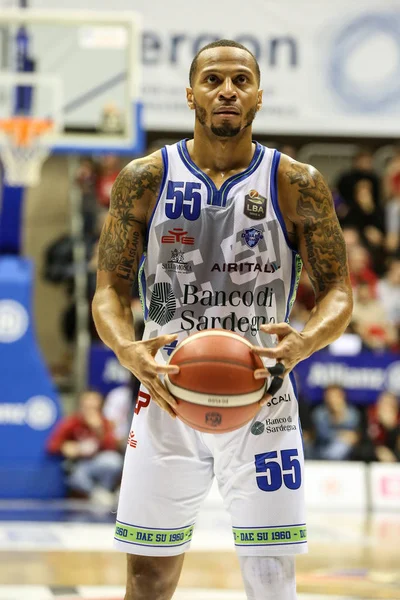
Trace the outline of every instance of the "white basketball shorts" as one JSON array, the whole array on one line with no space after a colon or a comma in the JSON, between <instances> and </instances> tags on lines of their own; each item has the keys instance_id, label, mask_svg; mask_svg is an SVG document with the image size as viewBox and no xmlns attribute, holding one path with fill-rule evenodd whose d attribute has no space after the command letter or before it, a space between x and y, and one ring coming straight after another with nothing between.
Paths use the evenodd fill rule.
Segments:
<instances>
[{"instance_id":1,"label":"white basketball shorts","mask_svg":"<svg viewBox=\"0 0 400 600\"><path fill-rule=\"evenodd\" d=\"M115 547L122 552L150 556L168 556L183 553L189 548L199 508L207 494L215 474L226 509L231 515L234 543L239 555L287 555L307 552L307 534L305 520L304 485L304 459L297 401L291 379L286 377L283 386L269 404L263 407L252 421L238 430L222 434L203 433L193 430L178 419L173 419L152 401L146 389L141 388L129 437L124 466L115 533ZM210 408L210 412L219 410Z\"/></svg>"}]
</instances>

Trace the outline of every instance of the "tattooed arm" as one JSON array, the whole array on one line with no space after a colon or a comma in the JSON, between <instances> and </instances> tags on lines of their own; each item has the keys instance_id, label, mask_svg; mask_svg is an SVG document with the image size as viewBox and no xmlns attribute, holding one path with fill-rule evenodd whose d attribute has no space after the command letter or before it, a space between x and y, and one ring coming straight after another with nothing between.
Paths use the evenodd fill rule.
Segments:
<instances>
[{"instance_id":1,"label":"tattooed arm","mask_svg":"<svg viewBox=\"0 0 400 600\"><path fill-rule=\"evenodd\" d=\"M260 327L264 332L277 335L279 342L276 347L261 349L257 353L284 363L287 373L299 362L338 338L345 330L350 320L352 311L352 293L348 270L346 248L329 189L321 174L311 166L302 164L282 155L278 173L278 190L279 202L291 243L297 247L314 289L316 300L316 304L302 332L297 332L286 323L273 324ZM258 376L264 377L269 374L265 369L258 372Z\"/></svg>"},{"instance_id":2,"label":"tattooed arm","mask_svg":"<svg viewBox=\"0 0 400 600\"><path fill-rule=\"evenodd\" d=\"M131 307L131 289L138 270L138 265L142 254L147 225L155 205L163 174L163 163L160 151L149 156L132 162L119 173L112 190L109 213L103 227L99 243L97 285L92 307L95 324L100 337L115 353L122 365L129 369L138 379L144 383L155 401L172 415L169 405L174 405L175 401L168 393L158 378L158 373L175 372L175 367L162 366L155 363L154 356L159 348L173 340L177 336L161 336L145 342L135 341L134 325Z\"/></svg>"},{"instance_id":3,"label":"tattooed arm","mask_svg":"<svg viewBox=\"0 0 400 600\"><path fill-rule=\"evenodd\" d=\"M316 296L316 304L302 332L302 337L306 342L307 356L324 347L339 337L345 330L350 320L352 311L352 291L349 277L346 248L341 229L336 215L330 190L320 173L313 167L282 157L283 161L280 170L280 184L279 191L282 196L282 207L293 226L297 246L305 268L308 274Z\"/></svg>"}]
</instances>

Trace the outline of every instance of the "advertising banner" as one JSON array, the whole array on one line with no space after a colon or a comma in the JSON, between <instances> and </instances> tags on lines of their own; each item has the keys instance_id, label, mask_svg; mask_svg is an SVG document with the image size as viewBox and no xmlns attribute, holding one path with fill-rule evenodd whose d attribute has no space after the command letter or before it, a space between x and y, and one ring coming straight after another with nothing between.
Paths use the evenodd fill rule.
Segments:
<instances>
[{"instance_id":1,"label":"advertising banner","mask_svg":"<svg viewBox=\"0 0 400 600\"><path fill-rule=\"evenodd\" d=\"M88 383L89 387L98 390L105 396L113 389L119 386L128 384L131 376L128 370L121 366L112 350L102 344L93 344L89 350L89 362Z\"/></svg>"},{"instance_id":2,"label":"advertising banner","mask_svg":"<svg viewBox=\"0 0 400 600\"><path fill-rule=\"evenodd\" d=\"M65 492L64 483L64 475L59 458L49 456L46 450L46 444L51 431L61 417L62 409L59 397L54 387L36 341L32 305L32 284L34 273L34 266L29 259L3 255L0 259L0 376L1 384L0 407L0 498L41 498L62 497Z\"/></svg>"},{"instance_id":3,"label":"advertising banner","mask_svg":"<svg viewBox=\"0 0 400 600\"><path fill-rule=\"evenodd\" d=\"M306 461L305 474L306 484L305 488L306 496L306 504L308 509L349 510L365 511L367 507L366 478L367 467L364 463L358 462L346 462L332 461L328 463L324 461Z\"/></svg>"},{"instance_id":4,"label":"advertising banner","mask_svg":"<svg viewBox=\"0 0 400 600\"><path fill-rule=\"evenodd\" d=\"M372 463L370 466L370 493L373 510L388 510L392 509L398 511L400 504L400 468L398 464L392 464Z\"/></svg>"},{"instance_id":5,"label":"advertising banner","mask_svg":"<svg viewBox=\"0 0 400 600\"><path fill-rule=\"evenodd\" d=\"M264 91L264 105L255 122L255 132L268 135L281 134L332 135L396 137L400 135L400 5L392 0L372 0L361 2L342 0L336 2L253 0L245 5L238 0L228 3L203 0L201 4L188 0L183 11L181 0L146 2L142 0L133 3L128 0L70 0L67 5L72 9L111 10L134 10L141 14L143 21L142 52L143 73L142 92L145 108L145 125L148 130L191 130L195 115L187 107L185 95L190 65L194 56L204 45L222 38L229 38L241 43L255 54L261 69L261 87ZM78 93L88 99L87 110L91 110L90 99L101 93L105 103L112 101L114 79L108 80L93 90L87 89L87 82L79 80L80 65L74 65L74 56L67 54L70 68L75 68ZM54 8L54 0L31 0L31 8ZM120 66L115 64L116 86L122 77Z\"/></svg>"},{"instance_id":6,"label":"advertising banner","mask_svg":"<svg viewBox=\"0 0 400 600\"><path fill-rule=\"evenodd\" d=\"M330 385L340 385L344 387L353 403L368 404L374 402L378 394L383 390L388 390L396 394L400 394L400 362L398 355L389 353L377 354L369 352L363 352L355 356L335 356L326 351L316 353L308 359L298 364L295 370L297 383L302 394L309 402L318 402L322 400L323 390Z\"/></svg>"}]
</instances>

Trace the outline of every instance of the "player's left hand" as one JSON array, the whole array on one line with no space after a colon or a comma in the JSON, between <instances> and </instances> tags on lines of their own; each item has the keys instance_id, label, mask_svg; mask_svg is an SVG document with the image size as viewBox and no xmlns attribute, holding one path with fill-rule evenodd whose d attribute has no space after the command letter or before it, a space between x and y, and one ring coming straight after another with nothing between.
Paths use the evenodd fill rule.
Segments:
<instances>
[{"instance_id":1,"label":"player's left hand","mask_svg":"<svg viewBox=\"0 0 400 600\"><path fill-rule=\"evenodd\" d=\"M306 343L304 337L296 330L288 324L284 322L282 323L262 325L260 330L271 335L276 335L278 339L278 343L272 348L253 346L253 351L261 357L267 357L276 360L276 364L272 367L255 370L254 375L256 379L268 378L272 375L273 379L265 395L260 401L260 405L263 406L273 397L283 384L283 378L302 360L308 355L306 348Z\"/></svg>"}]
</instances>

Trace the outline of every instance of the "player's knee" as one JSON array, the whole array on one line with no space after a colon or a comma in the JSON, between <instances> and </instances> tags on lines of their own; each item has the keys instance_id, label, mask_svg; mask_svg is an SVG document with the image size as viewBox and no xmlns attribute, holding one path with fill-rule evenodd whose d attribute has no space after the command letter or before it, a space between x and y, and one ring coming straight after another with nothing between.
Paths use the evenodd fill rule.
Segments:
<instances>
[{"instance_id":1,"label":"player's knee","mask_svg":"<svg viewBox=\"0 0 400 600\"><path fill-rule=\"evenodd\" d=\"M127 595L124 600L147 600L150 598L153 600L169 600L171 599L177 585L180 573L182 561L182 557L156 557L134 556L132 555L128 557Z\"/></svg>"},{"instance_id":2,"label":"player's knee","mask_svg":"<svg viewBox=\"0 0 400 600\"><path fill-rule=\"evenodd\" d=\"M270 557L266 556L241 556L239 559L244 583L248 600L275 600L278 598L281 600L296 600L295 563L293 556Z\"/></svg>"}]
</instances>

